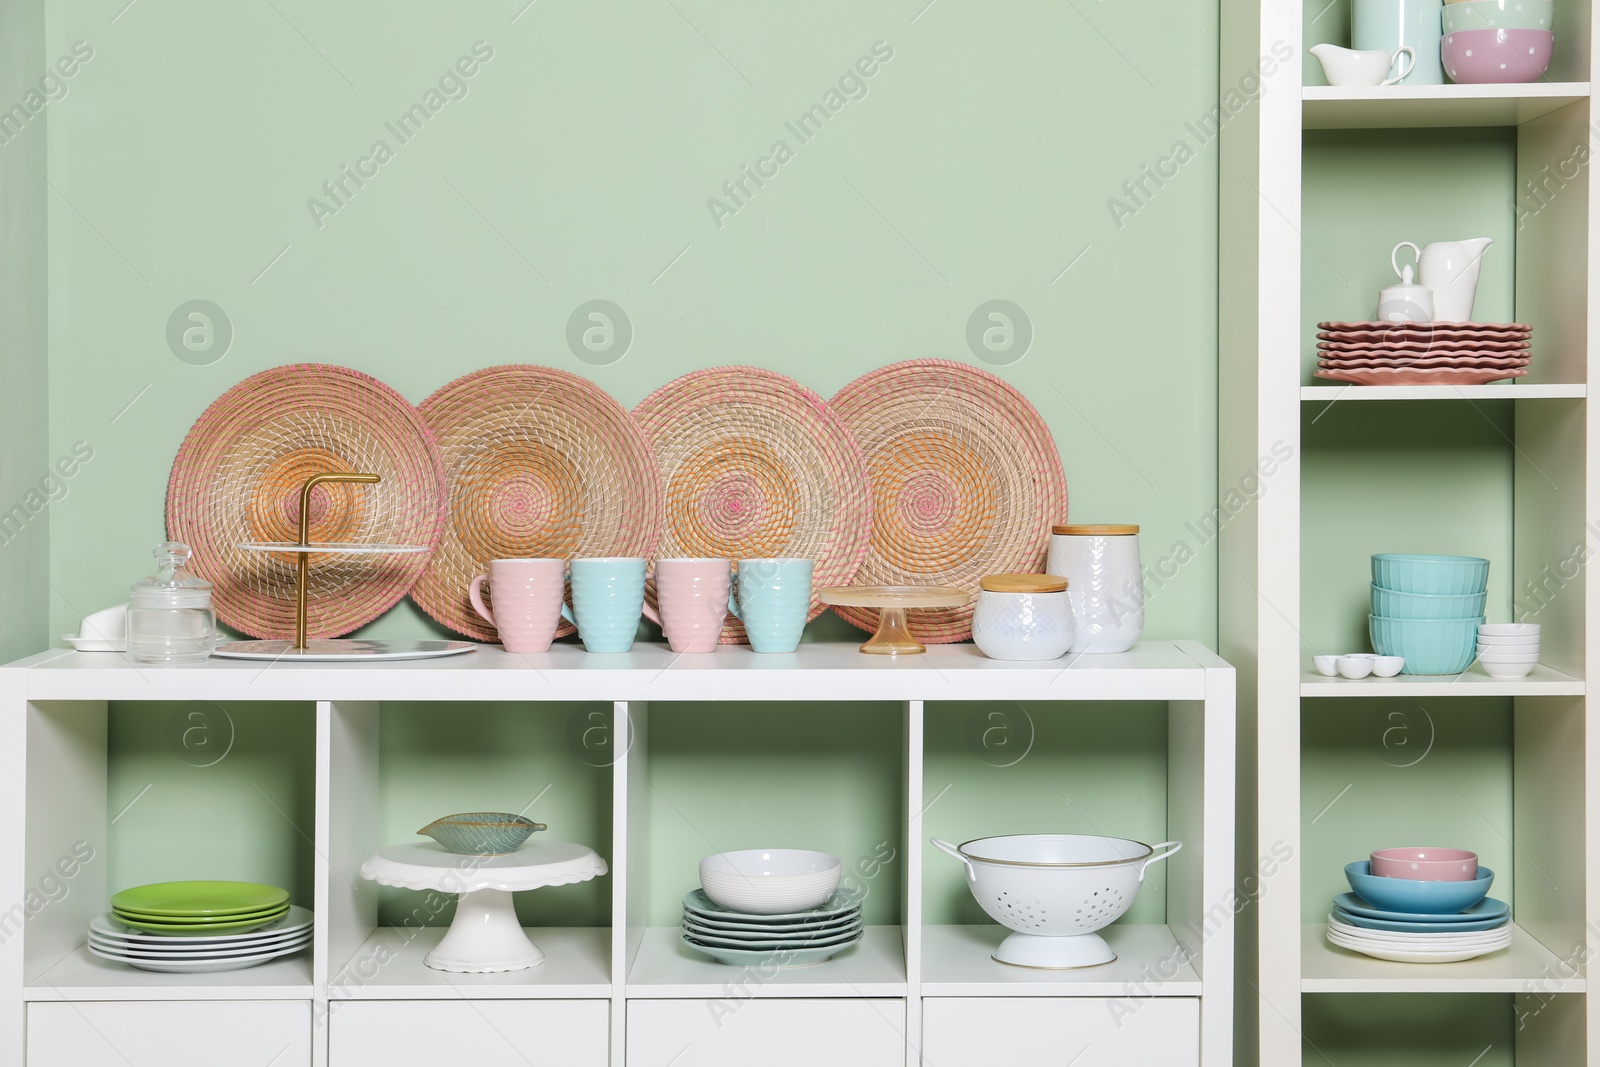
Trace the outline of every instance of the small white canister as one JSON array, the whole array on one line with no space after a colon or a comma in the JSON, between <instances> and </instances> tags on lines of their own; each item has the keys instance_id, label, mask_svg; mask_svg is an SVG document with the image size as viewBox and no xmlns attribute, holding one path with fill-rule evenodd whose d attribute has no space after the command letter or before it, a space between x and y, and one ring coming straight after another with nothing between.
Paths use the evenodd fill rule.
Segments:
<instances>
[{"instance_id":1,"label":"small white canister","mask_svg":"<svg viewBox=\"0 0 1600 1067\"><path fill-rule=\"evenodd\" d=\"M1137 525L1054 525L1046 569L1069 580L1068 595L1076 621L1076 636L1069 650L1073 653L1121 653L1135 646L1144 627L1144 594Z\"/></svg>"},{"instance_id":2,"label":"small white canister","mask_svg":"<svg viewBox=\"0 0 1600 1067\"><path fill-rule=\"evenodd\" d=\"M1021 661L1050 660L1064 655L1072 643L1075 629L1072 608L1067 596L1068 580L1055 575L1021 574L1004 574L982 577L972 620L973 639L978 648L991 659Z\"/></svg>"}]
</instances>

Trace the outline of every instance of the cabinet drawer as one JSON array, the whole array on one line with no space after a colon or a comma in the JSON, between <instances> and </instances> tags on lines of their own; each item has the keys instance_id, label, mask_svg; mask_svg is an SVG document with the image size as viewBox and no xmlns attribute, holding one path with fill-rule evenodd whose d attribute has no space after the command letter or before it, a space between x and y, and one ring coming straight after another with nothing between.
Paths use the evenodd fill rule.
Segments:
<instances>
[{"instance_id":1,"label":"cabinet drawer","mask_svg":"<svg viewBox=\"0 0 1600 1067\"><path fill-rule=\"evenodd\" d=\"M213 1067L226 1063L270 1063L275 1067L309 1067L311 1060L311 1008L309 1002L174 1002L143 1002L32 1003L27 1010L27 1067L186 1067Z\"/></svg>"},{"instance_id":2,"label":"cabinet drawer","mask_svg":"<svg viewBox=\"0 0 1600 1067\"><path fill-rule=\"evenodd\" d=\"M609 1044L609 1002L602 1000L562 1001L430 1000L422 1001L356 1001L332 1003L329 1024L329 1067L438 1067L442 1064L469 1064L482 1067L607 1067Z\"/></svg>"},{"instance_id":3,"label":"cabinet drawer","mask_svg":"<svg viewBox=\"0 0 1600 1067\"><path fill-rule=\"evenodd\" d=\"M1196 1067L1199 1061L1199 1004L1195 998L929 998L924 1001L923 1062L938 1067L991 1067L999 1062L1016 1067L1058 1067L1069 1062L1074 1067Z\"/></svg>"},{"instance_id":4,"label":"cabinet drawer","mask_svg":"<svg viewBox=\"0 0 1600 1067\"><path fill-rule=\"evenodd\" d=\"M698 1067L819 1067L883 1067L904 1062L905 1007L902 999L841 999L685 1000L629 1000L627 1008L627 1067L667 1067L671 1064Z\"/></svg>"}]
</instances>

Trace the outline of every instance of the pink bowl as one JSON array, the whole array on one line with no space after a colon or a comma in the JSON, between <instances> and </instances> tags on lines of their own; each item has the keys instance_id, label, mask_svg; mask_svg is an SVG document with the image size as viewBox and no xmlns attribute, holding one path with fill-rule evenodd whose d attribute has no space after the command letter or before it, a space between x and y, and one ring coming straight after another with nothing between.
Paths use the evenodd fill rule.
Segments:
<instances>
[{"instance_id":1,"label":"pink bowl","mask_svg":"<svg viewBox=\"0 0 1600 1067\"><path fill-rule=\"evenodd\" d=\"M1474 29L1446 34L1440 44L1444 68L1453 81L1459 84L1493 84L1533 82L1543 76L1550 64L1553 48L1553 32L1548 30L1514 29Z\"/></svg>"},{"instance_id":2,"label":"pink bowl","mask_svg":"<svg viewBox=\"0 0 1600 1067\"><path fill-rule=\"evenodd\" d=\"M1370 854L1370 873L1377 876L1424 881L1472 881L1478 877L1478 858L1475 852L1450 848L1403 847L1377 850Z\"/></svg>"}]
</instances>

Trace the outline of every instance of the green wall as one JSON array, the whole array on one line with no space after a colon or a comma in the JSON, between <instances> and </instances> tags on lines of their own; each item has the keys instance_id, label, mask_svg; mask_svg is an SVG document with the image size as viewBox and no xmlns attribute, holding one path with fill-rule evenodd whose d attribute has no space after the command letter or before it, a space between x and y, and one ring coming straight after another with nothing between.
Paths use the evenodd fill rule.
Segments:
<instances>
[{"instance_id":1,"label":"green wall","mask_svg":"<svg viewBox=\"0 0 1600 1067\"><path fill-rule=\"evenodd\" d=\"M85 438L97 451L52 516L53 634L80 612L122 600L161 536L166 474L181 438L205 406L235 381L267 367L300 360L339 362L370 372L416 401L457 375L506 360L548 364L591 376L630 407L658 385L695 368L745 361L789 373L828 396L865 370L911 356L945 356L987 366L968 349L966 321L981 302L1004 298L1024 308L1034 330L1027 355L996 370L1038 405L1062 450L1076 519L1139 522L1153 563L1183 540L1194 557L1151 601L1150 634L1214 639L1215 552L1184 524L1208 517L1215 502L1216 154L1187 127L1217 100L1215 4L1176 6L1154 27L1134 5L821 3L755 7L718 0L561 5L439 5L286 1L275 5L136 4L115 20L97 5L51 4L47 52L53 57L83 39L94 51L50 116L50 347L52 449ZM619 303L634 324L632 348L611 366L584 364L566 347L566 321L579 304L599 297ZM217 303L233 327L227 353L205 367L179 360L167 344L168 317L196 298ZM881 40L894 53L819 134L802 145L784 128ZM407 144L385 129L480 40L494 52ZM706 201L784 137L795 157L718 228ZM306 202L384 137L395 154L319 228ZM1194 158L1116 222L1107 202L1186 139ZM376 624L373 633L416 634L426 624L407 606ZM1117 107L1095 106L1114 85Z\"/></svg>"},{"instance_id":2,"label":"green wall","mask_svg":"<svg viewBox=\"0 0 1600 1067\"><path fill-rule=\"evenodd\" d=\"M59 507L66 486L51 466L56 455L48 450L47 412L45 267L47 252L47 222L42 208L46 194L47 111L42 109L22 126L1 127L0 156L0 365L4 370L5 389L0 390L0 426L4 427L4 447L0 449L0 602L7 606L0 624L0 663L32 653L50 644L49 530L51 509ZM3 0L0 4L0 100L22 100L43 72L45 21L41 0Z\"/></svg>"}]
</instances>

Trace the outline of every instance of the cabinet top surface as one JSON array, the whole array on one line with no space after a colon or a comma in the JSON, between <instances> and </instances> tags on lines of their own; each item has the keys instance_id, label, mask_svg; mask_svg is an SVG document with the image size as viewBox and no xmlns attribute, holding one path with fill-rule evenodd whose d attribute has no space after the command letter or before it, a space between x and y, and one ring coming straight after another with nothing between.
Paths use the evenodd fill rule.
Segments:
<instances>
[{"instance_id":1,"label":"cabinet top surface","mask_svg":"<svg viewBox=\"0 0 1600 1067\"><path fill-rule=\"evenodd\" d=\"M674 654L663 645L640 643L623 655L592 655L573 645L558 645L542 655L512 655L493 645L445 659L359 664L332 662L280 664L215 659L199 664L158 667L135 664L119 653L44 652L0 668L0 682L14 699L161 700L406 700L429 701L512 700L791 700L1206 699L1208 671L1232 669L1199 641L1145 641L1126 654L1069 656L1044 662L991 661L970 644L930 646L926 654L903 657L863 655L852 642L806 644L793 655L762 655L735 645L704 655Z\"/></svg>"}]
</instances>

